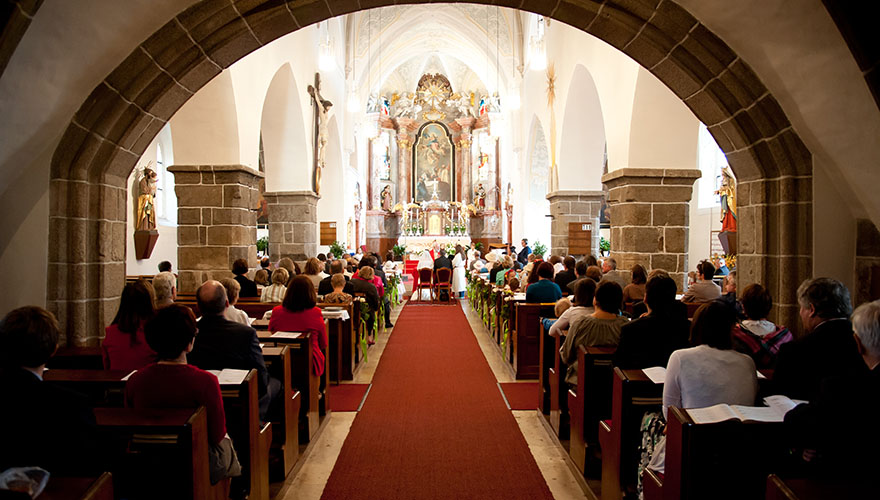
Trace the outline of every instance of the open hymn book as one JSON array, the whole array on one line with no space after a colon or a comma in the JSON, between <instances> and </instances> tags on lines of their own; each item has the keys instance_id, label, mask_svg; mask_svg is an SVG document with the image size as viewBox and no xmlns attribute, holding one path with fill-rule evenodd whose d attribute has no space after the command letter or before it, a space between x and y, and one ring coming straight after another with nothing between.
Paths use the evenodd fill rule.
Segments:
<instances>
[{"instance_id":1,"label":"open hymn book","mask_svg":"<svg viewBox=\"0 0 880 500\"><path fill-rule=\"evenodd\" d=\"M797 405L805 401L794 400L782 395L764 397L764 402L769 406L763 407L757 407L737 405L720 404L705 408L687 409L687 412L695 423L702 424L714 423L736 419L744 422L748 421L757 422L782 422L786 413Z\"/></svg>"},{"instance_id":2,"label":"open hymn book","mask_svg":"<svg viewBox=\"0 0 880 500\"><path fill-rule=\"evenodd\" d=\"M243 382L249 371L244 369L232 369L229 368L221 370L205 370L217 376L220 385L239 385Z\"/></svg>"}]
</instances>

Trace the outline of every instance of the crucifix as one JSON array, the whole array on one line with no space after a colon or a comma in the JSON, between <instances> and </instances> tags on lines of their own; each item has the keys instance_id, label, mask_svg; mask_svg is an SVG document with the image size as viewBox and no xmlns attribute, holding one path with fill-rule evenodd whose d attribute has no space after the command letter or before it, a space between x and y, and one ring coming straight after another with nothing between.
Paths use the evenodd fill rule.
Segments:
<instances>
[{"instance_id":1,"label":"crucifix","mask_svg":"<svg viewBox=\"0 0 880 500\"><path fill-rule=\"evenodd\" d=\"M321 173L325 165L326 151L329 140L328 123L329 119L328 114L329 109L333 104L328 100L323 99L320 92L320 74L316 72L315 77L314 86L309 85L307 91L311 97L311 101L315 109L315 134L314 149L315 153L314 170L314 190L317 195L320 195L321 181Z\"/></svg>"}]
</instances>

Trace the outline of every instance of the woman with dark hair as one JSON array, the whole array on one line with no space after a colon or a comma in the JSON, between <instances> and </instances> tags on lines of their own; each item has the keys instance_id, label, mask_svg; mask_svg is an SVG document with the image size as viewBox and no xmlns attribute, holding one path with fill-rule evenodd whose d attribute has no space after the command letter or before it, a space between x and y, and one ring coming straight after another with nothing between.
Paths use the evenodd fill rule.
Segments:
<instances>
[{"instance_id":1,"label":"woman with dark hair","mask_svg":"<svg viewBox=\"0 0 880 500\"><path fill-rule=\"evenodd\" d=\"M205 406L207 414L211 482L215 484L223 478L241 475L241 470L231 440L226 432L225 415L218 377L187 363L187 354L192 351L197 331L197 324L193 313L187 306L172 304L160 310L144 327L146 340L157 354L158 361L139 370L130 377L125 386L125 405L134 409L157 408L194 408Z\"/></svg>"},{"instance_id":2,"label":"woman with dark hair","mask_svg":"<svg viewBox=\"0 0 880 500\"><path fill-rule=\"evenodd\" d=\"M307 260L303 274L311 280L316 291L321 280L323 280L326 276L323 270L323 266L317 258L313 257Z\"/></svg>"},{"instance_id":3,"label":"woman with dark hair","mask_svg":"<svg viewBox=\"0 0 880 500\"><path fill-rule=\"evenodd\" d=\"M526 289L526 302L533 303L554 303L562 297L561 289L557 284L553 282L554 272L553 265L548 262L542 262L534 267L536 268L529 274L528 281L529 284Z\"/></svg>"},{"instance_id":4,"label":"woman with dark hair","mask_svg":"<svg viewBox=\"0 0 880 500\"><path fill-rule=\"evenodd\" d=\"M639 264L635 264L631 269L632 281L623 290L623 296L624 304L628 304L643 301L645 296L645 291L647 279L645 268Z\"/></svg>"},{"instance_id":5,"label":"woman with dark hair","mask_svg":"<svg viewBox=\"0 0 880 500\"><path fill-rule=\"evenodd\" d=\"M774 368L779 347L793 339L793 335L786 326L777 325L767 319L773 304L772 297L767 289L759 284L755 283L750 285L743 291L741 300L744 314L748 318L734 325L732 336L734 350L749 355L754 361L758 369Z\"/></svg>"},{"instance_id":6,"label":"woman with dark hair","mask_svg":"<svg viewBox=\"0 0 880 500\"><path fill-rule=\"evenodd\" d=\"M604 281L597 286L593 300L594 312L572 323L564 344L560 350L562 359L568 366L566 381L573 386L577 386L577 369L578 347L583 346L616 346L619 341L621 327L629 321L626 317L620 315L620 307L622 300L622 290L616 282L610 281Z\"/></svg>"},{"instance_id":7,"label":"woman with dark hair","mask_svg":"<svg viewBox=\"0 0 880 500\"><path fill-rule=\"evenodd\" d=\"M327 348L327 336L321 309L316 306L317 300L316 290L309 278L305 276L295 276L288 287L282 304L273 308L269 324L270 332L286 331L293 332L311 332L311 342L313 363L315 368L315 374L319 376L323 374L325 366L325 352Z\"/></svg>"},{"instance_id":8,"label":"woman with dark hair","mask_svg":"<svg viewBox=\"0 0 880 500\"><path fill-rule=\"evenodd\" d=\"M234 260L232 267L232 273L235 275L234 278L241 286L240 297L259 297L258 293L256 283L248 278L247 275L249 269L247 261L242 258Z\"/></svg>"},{"instance_id":9,"label":"woman with dark hair","mask_svg":"<svg viewBox=\"0 0 880 500\"><path fill-rule=\"evenodd\" d=\"M129 371L139 369L155 361L157 355L149 346L144 335L144 324L156 314L155 296L152 286L142 278L126 285L123 290L118 311L111 324L105 330L105 337L102 343L102 353L104 368L108 369Z\"/></svg>"},{"instance_id":10,"label":"woman with dark hair","mask_svg":"<svg viewBox=\"0 0 880 500\"><path fill-rule=\"evenodd\" d=\"M596 284L591 280L580 280L576 285L572 307L563 312L551 327L548 333L552 336L559 336L564 334L574 322L595 312L593 305L593 301L596 288Z\"/></svg>"}]
</instances>

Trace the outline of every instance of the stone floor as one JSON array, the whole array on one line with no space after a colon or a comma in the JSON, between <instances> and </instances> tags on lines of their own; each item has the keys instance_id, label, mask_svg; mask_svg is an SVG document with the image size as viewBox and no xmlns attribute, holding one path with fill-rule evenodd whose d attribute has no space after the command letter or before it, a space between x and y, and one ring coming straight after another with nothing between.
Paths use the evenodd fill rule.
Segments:
<instances>
[{"instance_id":1,"label":"stone floor","mask_svg":"<svg viewBox=\"0 0 880 500\"><path fill-rule=\"evenodd\" d=\"M275 498L286 500L319 500L357 412L334 412L301 459L302 463L290 474ZM513 411L514 416L543 476L555 498L559 500L593 498L589 493L585 494L568 462L566 453L541 422L542 417L535 411ZM514 382L514 374L511 367L504 361L499 350L476 315L471 311L467 302L463 300L462 305L481 348L498 382ZM379 335L376 345L369 351L369 362L356 373L354 383L370 383L390 335ZM396 322L402 306L392 312L392 322Z\"/></svg>"}]
</instances>

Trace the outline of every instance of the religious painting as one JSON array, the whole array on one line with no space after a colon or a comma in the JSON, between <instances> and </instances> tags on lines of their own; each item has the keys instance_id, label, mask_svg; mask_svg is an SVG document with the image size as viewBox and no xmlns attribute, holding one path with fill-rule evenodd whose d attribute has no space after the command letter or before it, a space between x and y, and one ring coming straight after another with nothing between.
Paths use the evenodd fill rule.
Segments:
<instances>
[{"instance_id":1,"label":"religious painting","mask_svg":"<svg viewBox=\"0 0 880 500\"><path fill-rule=\"evenodd\" d=\"M449 202L454 200L455 193L453 189L454 169L454 147L445 126L439 122L428 122L421 127L418 133L416 143L413 149L413 185L414 201L418 203L434 199L435 192L437 200Z\"/></svg>"}]
</instances>

